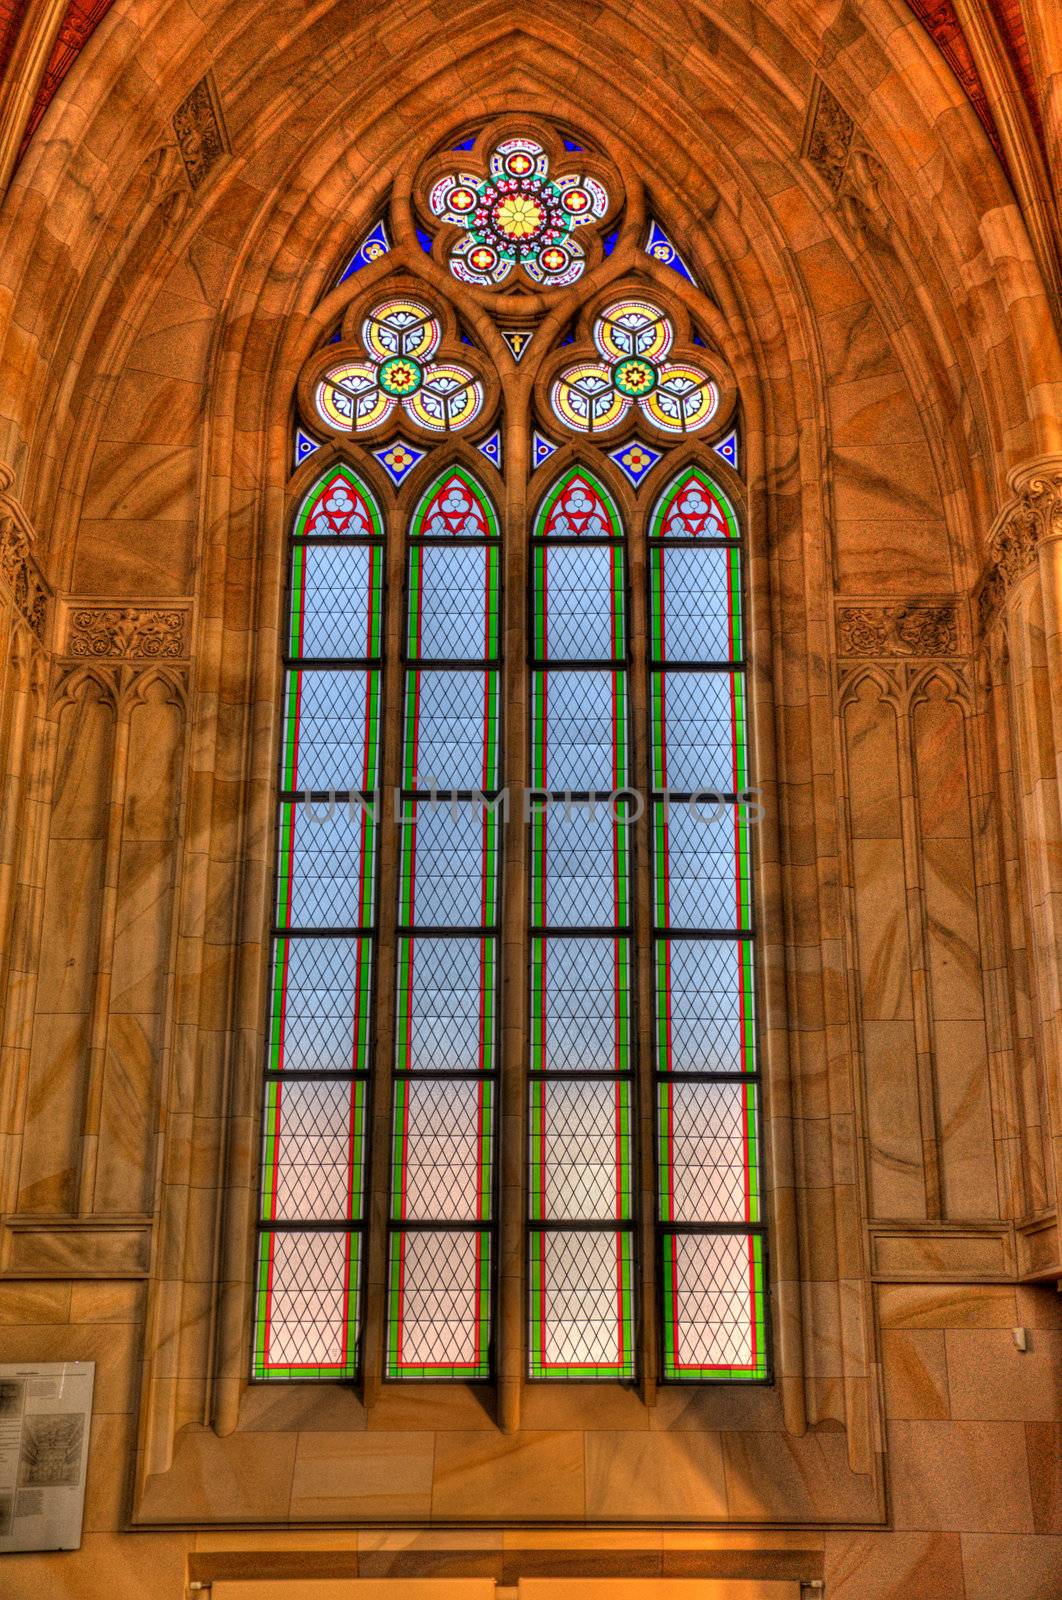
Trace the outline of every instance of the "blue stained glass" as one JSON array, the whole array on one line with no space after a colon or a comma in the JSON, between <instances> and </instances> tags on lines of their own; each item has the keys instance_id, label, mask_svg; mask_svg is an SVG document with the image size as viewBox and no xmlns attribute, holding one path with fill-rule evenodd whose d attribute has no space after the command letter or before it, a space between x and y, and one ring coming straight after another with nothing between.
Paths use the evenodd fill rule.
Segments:
<instances>
[{"instance_id":1,"label":"blue stained glass","mask_svg":"<svg viewBox=\"0 0 1062 1600\"><path fill-rule=\"evenodd\" d=\"M425 452L400 439L385 448L371 452L375 459L379 461L394 484L399 487L411 470L424 458Z\"/></svg>"},{"instance_id":2,"label":"blue stained glass","mask_svg":"<svg viewBox=\"0 0 1062 1600\"><path fill-rule=\"evenodd\" d=\"M559 447L536 430L533 434L533 467L538 469Z\"/></svg>"},{"instance_id":3,"label":"blue stained glass","mask_svg":"<svg viewBox=\"0 0 1062 1600\"><path fill-rule=\"evenodd\" d=\"M565 138L564 143L565 150L574 153L583 151L583 147L576 143Z\"/></svg>"},{"instance_id":4,"label":"blue stained glass","mask_svg":"<svg viewBox=\"0 0 1062 1600\"><path fill-rule=\"evenodd\" d=\"M314 439L300 427L296 429L294 452L294 464L297 468L307 457L320 447L320 441Z\"/></svg>"},{"instance_id":5,"label":"blue stained glass","mask_svg":"<svg viewBox=\"0 0 1062 1600\"><path fill-rule=\"evenodd\" d=\"M661 453L635 439L609 453L610 459L616 462L633 487L638 488L647 474L661 458Z\"/></svg>"},{"instance_id":6,"label":"blue stained glass","mask_svg":"<svg viewBox=\"0 0 1062 1600\"><path fill-rule=\"evenodd\" d=\"M602 246L604 256L609 256L615 247L618 237L619 229L617 228L604 238Z\"/></svg>"},{"instance_id":7,"label":"blue stained glass","mask_svg":"<svg viewBox=\"0 0 1062 1600\"><path fill-rule=\"evenodd\" d=\"M418 227L415 231L419 243L422 249L425 253L430 254L432 249L432 236L424 230Z\"/></svg>"},{"instance_id":8,"label":"blue stained glass","mask_svg":"<svg viewBox=\"0 0 1062 1600\"><path fill-rule=\"evenodd\" d=\"M502 446L500 429L496 429L476 447L500 472L502 463Z\"/></svg>"},{"instance_id":9,"label":"blue stained glass","mask_svg":"<svg viewBox=\"0 0 1062 1600\"><path fill-rule=\"evenodd\" d=\"M380 220L362 241L338 279L337 284L341 283L363 267L378 259L391 249L384 222Z\"/></svg>"},{"instance_id":10,"label":"blue stained glass","mask_svg":"<svg viewBox=\"0 0 1062 1600\"><path fill-rule=\"evenodd\" d=\"M451 149L455 151L467 151L472 149L475 142L475 135L472 135L463 141L452 146Z\"/></svg>"},{"instance_id":11,"label":"blue stained glass","mask_svg":"<svg viewBox=\"0 0 1062 1600\"><path fill-rule=\"evenodd\" d=\"M738 471L738 438L737 429L735 428L713 446L715 450L729 465Z\"/></svg>"},{"instance_id":12,"label":"blue stained glass","mask_svg":"<svg viewBox=\"0 0 1062 1600\"><path fill-rule=\"evenodd\" d=\"M681 256L657 221L651 221L649 237L644 247L646 253L654 259L676 271L679 275L692 284L697 283Z\"/></svg>"}]
</instances>

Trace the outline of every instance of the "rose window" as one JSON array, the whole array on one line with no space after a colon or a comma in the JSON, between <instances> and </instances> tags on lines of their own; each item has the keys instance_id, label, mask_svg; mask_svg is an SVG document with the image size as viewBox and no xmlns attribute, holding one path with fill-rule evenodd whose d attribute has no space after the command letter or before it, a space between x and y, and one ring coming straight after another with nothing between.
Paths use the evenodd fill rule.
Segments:
<instances>
[{"instance_id":1,"label":"rose window","mask_svg":"<svg viewBox=\"0 0 1062 1600\"><path fill-rule=\"evenodd\" d=\"M717 386L705 371L691 361L668 359L674 342L674 329L669 318L648 302L630 300L616 303L594 321L593 341L602 360L584 360L562 370L551 388L551 405L565 425L581 432L602 432L619 424L636 401L649 422L667 433L681 433L699 430L715 415L720 400Z\"/></svg>"},{"instance_id":2,"label":"rose window","mask_svg":"<svg viewBox=\"0 0 1062 1600\"><path fill-rule=\"evenodd\" d=\"M467 368L449 361L434 361L443 334L439 320L426 306L412 300L394 299L374 307L362 322L361 337L366 353L365 359L342 359L327 368L315 387L314 400L319 415L330 428L344 432L363 432L381 425L400 403L413 422L436 433L466 427L479 414L483 403L483 386Z\"/></svg>"},{"instance_id":3,"label":"rose window","mask_svg":"<svg viewBox=\"0 0 1062 1600\"><path fill-rule=\"evenodd\" d=\"M483 286L500 285L518 265L542 287L557 287L573 283L582 275L587 257L574 230L602 220L610 207L609 195L602 183L585 172L571 172L553 180L549 175L549 157L541 145L529 137L511 137L501 142L490 154L488 175L484 180L469 172L449 173L433 185L428 199L431 212L442 221L463 230L450 252L450 271L462 282Z\"/></svg>"}]
</instances>

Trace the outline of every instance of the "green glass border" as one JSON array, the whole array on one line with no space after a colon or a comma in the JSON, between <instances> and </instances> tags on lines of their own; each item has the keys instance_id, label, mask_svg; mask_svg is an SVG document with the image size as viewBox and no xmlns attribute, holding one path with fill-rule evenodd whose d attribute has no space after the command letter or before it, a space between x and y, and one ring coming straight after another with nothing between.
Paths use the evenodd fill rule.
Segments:
<instances>
[{"instance_id":1,"label":"green glass border","mask_svg":"<svg viewBox=\"0 0 1062 1600\"><path fill-rule=\"evenodd\" d=\"M475 1230L479 1241L478 1259L479 1283L476 1330L476 1355L472 1362L424 1365L402 1363L399 1357L400 1322L399 1277L403 1242L408 1234L400 1229L392 1232L389 1239L387 1322L385 1376L389 1379L421 1379L439 1381L475 1381L490 1378L491 1270L491 1230L485 1229Z\"/></svg>"}]
</instances>

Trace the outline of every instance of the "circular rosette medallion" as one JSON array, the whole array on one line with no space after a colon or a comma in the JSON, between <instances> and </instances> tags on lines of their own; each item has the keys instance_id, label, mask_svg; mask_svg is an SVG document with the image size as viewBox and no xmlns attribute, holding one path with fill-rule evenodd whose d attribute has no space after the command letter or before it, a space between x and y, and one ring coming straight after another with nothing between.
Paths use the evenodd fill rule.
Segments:
<instances>
[{"instance_id":1,"label":"circular rosette medallion","mask_svg":"<svg viewBox=\"0 0 1062 1600\"><path fill-rule=\"evenodd\" d=\"M596 321L594 327L594 342L604 358L613 363L628 357L639 357L651 362L659 361L669 352L673 341L673 328L667 316L649 303L631 300L613 304Z\"/></svg>"},{"instance_id":2,"label":"circular rosette medallion","mask_svg":"<svg viewBox=\"0 0 1062 1600\"><path fill-rule=\"evenodd\" d=\"M456 430L467 426L479 413L483 404L483 385L466 369L456 364L440 363L425 371L422 385L414 395L405 402L409 415L424 428L434 431Z\"/></svg>"},{"instance_id":3,"label":"circular rosette medallion","mask_svg":"<svg viewBox=\"0 0 1062 1600\"><path fill-rule=\"evenodd\" d=\"M430 210L443 221L464 227L477 204L480 179L467 173L447 175L434 185L429 196Z\"/></svg>"},{"instance_id":4,"label":"circular rosette medallion","mask_svg":"<svg viewBox=\"0 0 1062 1600\"><path fill-rule=\"evenodd\" d=\"M651 362L640 357L629 357L617 362L612 371L613 384L620 393L630 398L643 398L651 393L657 384L657 371Z\"/></svg>"},{"instance_id":5,"label":"circular rosette medallion","mask_svg":"<svg viewBox=\"0 0 1062 1600\"><path fill-rule=\"evenodd\" d=\"M503 141L492 153L490 160L491 177L503 177L526 178L532 176L545 177L548 172L548 159L542 146L532 139L524 136L513 136Z\"/></svg>"},{"instance_id":6,"label":"circular rosette medallion","mask_svg":"<svg viewBox=\"0 0 1062 1600\"><path fill-rule=\"evenodd\" d=\"M642 403L645 414L657 427L668 432L690 432L703 427L714 415L718 406L718 391L713 381L700 369L692 364L672 363L660 368L657 387Z\"/></svg>"},{"instance_id":7,"label":"circular rosette medallion","mask_svg":"<svg viewBox=\"0 0 1062 1600\"><path fill-rule=\"evenodd\" d=\"M631 404L630 399L614 387L610 370L597 362L576 364L562 372L551 388L551 403L557 416L567 426L581 432L600 431L613 427L624 417Z\"/></svg>"},{"instance_id":8,"label":"circular rosette medallion","mask_svg":"<svg viewBox=\"0 0 1062 1600\"><path fill-rule=\"evenodd\" d=\"M561 243L547 245L539 251L538 255L525 258L522 262L525 271L533 281L545 287L560 287L575 282L582 274L585 263L584 251L576 239L568 237Z\"/></svg>"},{"instance_id":9,"label":"circular rosette medallion","mask_svg":"<svg viewBox=\"0 0 1062 1600\"><path fill-rule=\"evenodd\" d=\"M450 260L451 271L456 278L465 283L487 286L501 283L512 271L513 263L508 255L504 255L491 245L486 244L467 233L454 247Z\"/></svg>"},{"instance_id":10,"label":"circular rosette medallion","mask_svg":"<svg viewBox=\"0 0 1062 1600\"><path fill-rule=\"evenodd\" d=\"M329 369L318 384L315 393L316 408L328 427L344 431L363 431L376 426L389 415L396 401L380 390L376 366L368 362L343 362Z\"/></svg>"},{"instance_id":11,"label":"circular rosette medallion","mask_svg":"<svg viewBox=\"0 0 1062 1600\"><path fill-rule=\"evenodd\" d=\"M441 328L438 320L426 306L415 301L395 299L378 305L372 309L362 324L362 336L367 350L378 359L399 356L409 357L418 362L428 361L438 348L441 338Z\"/></svg>"},{"instance_id":12,"label":"circular rosette medallion","mask_svg":"<svg viewBox=\"0 0 1062 1600\"><path fill-rule=\"evenodd\" d=\"M409 356L396 356L389 358L381 363L378 374L380 387L384 393L395 398L406 398L412 395L421 387L423 376L420 364Z\"/></svg>"},{"instance_id":13,"label":"circular rosette medallion","mask_svg":"<svg viewBox=\"0 0 1062 1600\"><path fill-rule=\"evenodd\" d=\"M592 177L570 174L555 181L561 196L561 203L573 227L601 220L607 214L609 201L607 192L602 184Z\"/></svg>"}]
</instances>

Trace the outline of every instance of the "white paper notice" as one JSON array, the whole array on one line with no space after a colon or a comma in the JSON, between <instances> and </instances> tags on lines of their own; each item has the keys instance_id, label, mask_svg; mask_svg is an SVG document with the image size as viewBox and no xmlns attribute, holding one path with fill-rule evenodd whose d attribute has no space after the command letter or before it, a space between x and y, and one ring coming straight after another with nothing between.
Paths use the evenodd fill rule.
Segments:
<instances>
[{"instance_id":1,"label":"white paper notice","mask_svg":"<svg viewBox=\"0 0 1062 1600\"><path fill-rule=\"evenodd\" d=\"M80 1548L95 1363L0 1364L0 1552L75 1549Z\"/></svg>"}]
</instances>

